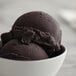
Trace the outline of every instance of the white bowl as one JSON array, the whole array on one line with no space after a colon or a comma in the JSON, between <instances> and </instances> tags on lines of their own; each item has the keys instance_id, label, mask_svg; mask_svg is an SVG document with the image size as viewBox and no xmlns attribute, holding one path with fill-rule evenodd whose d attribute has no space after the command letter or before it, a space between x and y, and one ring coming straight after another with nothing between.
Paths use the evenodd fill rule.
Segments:
<instances>
[{"instance_id":1,"label":"white bowl","mask_svg":"<svg viewBox=\"0 0 76 76\"><path fill-rule=\"evenodd\" d=\"M64 60L65 56L67 52L67 50L63 50L65 51L59 55L55 57L42 60L28 61L19 61L13 60L2 58L0 58L0 76L55 76L56 74L59 70Z\"/></svg>"}]
</instances>

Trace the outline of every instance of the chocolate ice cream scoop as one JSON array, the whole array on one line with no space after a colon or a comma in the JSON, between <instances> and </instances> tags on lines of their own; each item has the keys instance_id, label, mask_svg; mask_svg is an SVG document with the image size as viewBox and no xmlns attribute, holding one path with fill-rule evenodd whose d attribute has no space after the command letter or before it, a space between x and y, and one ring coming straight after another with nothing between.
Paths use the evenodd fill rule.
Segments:
<instances>
[{"instance_id":1,"label":"chocolate ice cream scoop","mask_svg":"<svg viewBox=\"0 0 76 76\"><path fill-rule=\"evenodd\" d=\"M12 28L13 31L15 28L16 27L28 27L29 28L30 27L38 29L44 32L49 32L51 36L53 36L58 44L61 44L61 31L59 25L56 20L46 13L44 12L38 11L34 11L32 12L26 13L19 17L15 22Z\"/></svg>"},{"instance_id":2,"label":"chocolate ice cream scoop","mask_svg":"<svg viewBox=\"0 0 76 76\"><path fill-rule=\"evenodd\" d=\"M12 29L7 33L3 33L1 36L2 43L2 47L0 52L0 56L6 58L18 60L36 60L45 59L49 57L53 57L57 55L58 54L60 53L57 53L61 51L61 33L62 33L58 24L51 16L44 12L36 11L32 11L34 12L31 12L24 14L17 19L12 27Z\"/></svg>"},{"instance_id":3,"label":"chocolate ice cream scoop","mask_svg":"<svg viewBox=\"0 0 76 76\"><path fill-rule=\"evenodd\" d=\"M18 40L14 39L12 40L11 40L7 43L6 43L2 49L1 48L0 55L1 57L10 59L19 60L39 60L48 58L48 56L43 49L43 47L42 49L39 45L32 43L31 43L28 45L21 44Z\"/></svg>"}]
</instances>

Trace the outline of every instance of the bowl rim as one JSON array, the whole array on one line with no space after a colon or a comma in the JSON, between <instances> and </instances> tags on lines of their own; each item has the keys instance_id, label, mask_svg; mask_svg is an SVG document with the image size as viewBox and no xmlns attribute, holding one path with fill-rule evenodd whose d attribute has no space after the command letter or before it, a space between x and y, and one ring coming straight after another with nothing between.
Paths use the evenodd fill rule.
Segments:
<instances>
[{"instance_id":1,"label":"bowl rim","mask_svg":"<svg viewBox=\"0 0 76 76\"><path fill-rule=\"evenodd\" d=\"M38 60L17 60L4 58L0 57L0 59L8 61L17 62L24 62L22 63L26 62L24 63L28 62L30 63L31 62L37 62L46 61L53 60L64 55L66 55L67 51L67 49L62 45L61 45L63 52L56 56L50 58Z\"/></svg>"}]
</instances>

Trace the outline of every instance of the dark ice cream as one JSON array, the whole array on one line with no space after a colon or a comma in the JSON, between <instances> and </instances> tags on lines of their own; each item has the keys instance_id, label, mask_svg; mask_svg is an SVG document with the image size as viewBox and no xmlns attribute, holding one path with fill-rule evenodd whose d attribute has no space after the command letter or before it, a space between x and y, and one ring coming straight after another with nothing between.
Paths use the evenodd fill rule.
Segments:
<instances>
[{"instance_id":1,"label":"dark ice cream","mask_svg":"<svg viewBox=\"0 0 76 76\"><path fill-rule=\"evenodd\" d=\"M2 47L0 51L0 56L4 58L12 59L17 60L37 60L46 59L50 57L54 57L52 56L56 54L54 53L60 52L61 46L61 32L60 28L58 24L51 16L46 13L38 11L35 11L31 12L24 14L17 19L12 27L12 28L9 32L5 33L4 32L1 36L2 43Z\"/></svg>"}]
</instances>

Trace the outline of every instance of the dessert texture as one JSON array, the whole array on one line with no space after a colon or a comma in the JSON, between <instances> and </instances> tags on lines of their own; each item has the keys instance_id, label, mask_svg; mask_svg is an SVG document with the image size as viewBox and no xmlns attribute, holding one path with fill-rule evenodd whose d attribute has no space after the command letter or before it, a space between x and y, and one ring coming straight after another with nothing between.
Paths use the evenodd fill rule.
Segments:
<instances>
[{"instance_id":1,"label":"dessert texture","mask_svg":"<svg viewBox=\"0 0 76 76\"><path fill-rule=\"evenodd\" d=\"M21 16L16 20L11 29L9 32L3 33L1 35L1 41L2 45L0 51L0 57L11 59L18 60L38 60L50 58L56 56L56 54L60 53L61 51L61 38L62 32L59 26L59 25L56 20L46 13L44 12L38 11L34 11L32 12L26 13Z\"/></svg>"}]
</instances>

